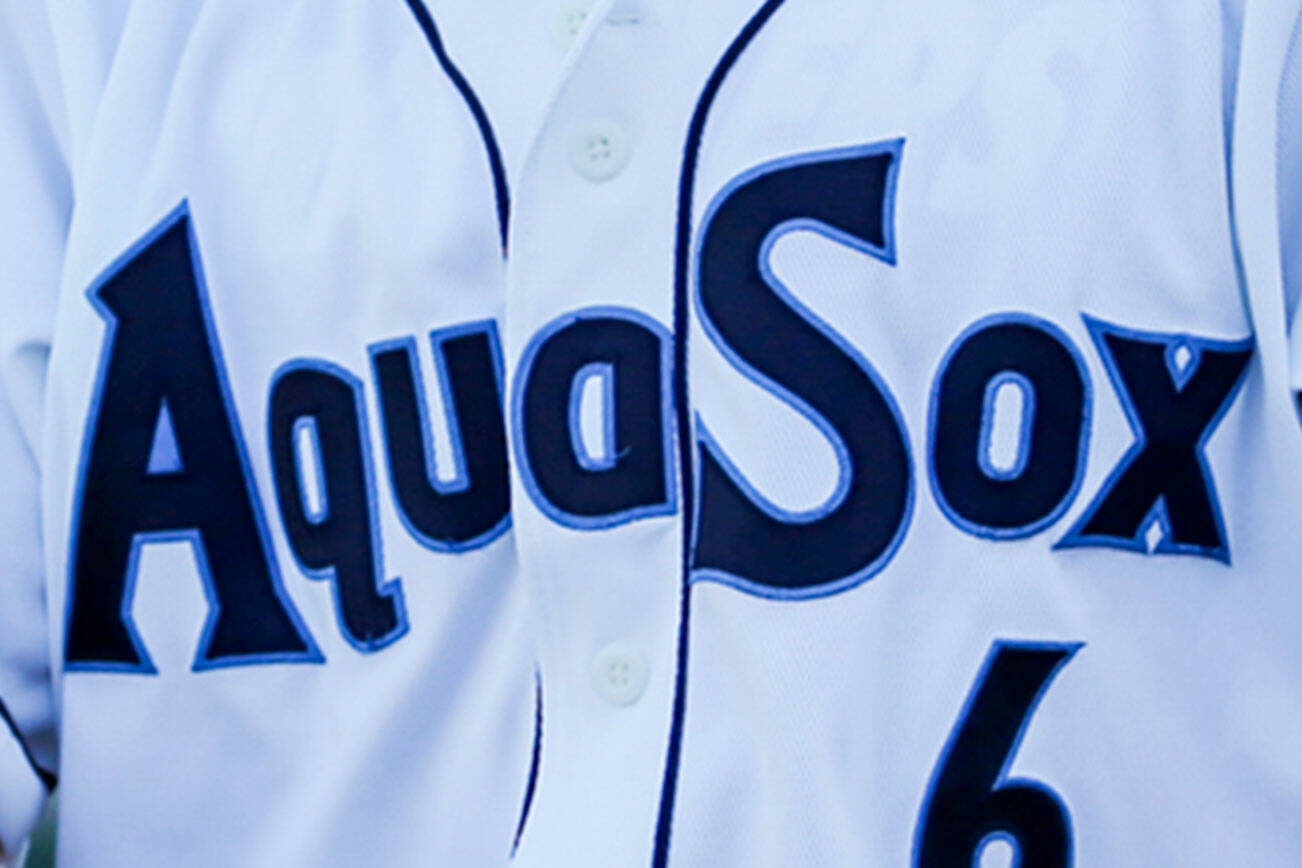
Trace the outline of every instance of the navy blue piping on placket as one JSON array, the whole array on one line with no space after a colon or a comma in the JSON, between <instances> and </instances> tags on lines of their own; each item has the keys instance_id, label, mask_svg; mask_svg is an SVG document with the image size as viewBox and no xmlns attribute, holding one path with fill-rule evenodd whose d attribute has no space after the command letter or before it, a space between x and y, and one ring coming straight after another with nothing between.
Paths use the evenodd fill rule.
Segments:
<instances>
[{"instance_id":1,"label":"navy blue piping on placket","mask_svg":"<svg viewBox=\"0 0 1302 868\"><path fill-rule=\"evenodd\" d=\"M482 103L473 89L447 52L432 16L422 0L406 0L408 5L443 71L460 93L474 117L485 146L493 178L502 251L505 257L508 248L510 208L510 191L502 155L492 124ZM534 732L531 763L523 802L511 851L511 857L515 854L527 823L535 792L540 762L542 723L542 690L540 673L535 672L535 709Z\"/></svg>"},{"instance_id":2,"label":"navy blue piping on placket","mask_svg":"<svg viewBox=\"0 0 1302 868\"><path fill-rule=\"evenodd\" d=\"M26 740L21 732L4 702L0 699L0 718L8 728L13 738L17 743L31 768L41 781L47 792L52 792L57 785L57 776L52 772L45 769L38 764Z\"/></svg>"},{"instance_id":3,"label":"navy blue piping on placket","mask_svg":"<svg viewBox=\"0 0 1302 868\"><path fill-rule=\"evenodd\" d=\"M482 103L464 76L448 54L432 17L422 0L407 0L407 4L415 17L430 47L443 70L462 96L473 116L479 129L487 151L494 183L500 234L503 252L507 250L510 207L510 191L502 155L490 120Z\"/></svg>"},{"instance_id":4,"label":"navy blue piping on placket","mask_svg":"<svg viewBox=\"0 0 1302 868\"><path fill-rule=\"evenodd\" d=\"M730 45L716 66L698 100L685 143L679 189L674 280L673 327L674 341L673 390L682 484L682 515L684 522L681 570L681 601L674 702L652 861L653 868L665 868L668 860L684 723L690 626L692 553L695 500L694 464L695 452L690 401L688 392L687 349L690 303L690 274L692 247L692 208L700 148L711 108L726 78L741 56L786 0L767 0Z\"/></svg>"},{"instance_id":5,"label":"navy blue piping on placket","mask_svg":"<svg viewBox=\"0 0 1302 868\"><path fill-rule=\"evenodd\" d=\"M526 786L523 804L510 854L513 859L519 847L528 821L536 789L541 757L541 744L543 720L543 698L541 673L535 668L535 709L531 764Z\"/></svg>"}]
</instances>

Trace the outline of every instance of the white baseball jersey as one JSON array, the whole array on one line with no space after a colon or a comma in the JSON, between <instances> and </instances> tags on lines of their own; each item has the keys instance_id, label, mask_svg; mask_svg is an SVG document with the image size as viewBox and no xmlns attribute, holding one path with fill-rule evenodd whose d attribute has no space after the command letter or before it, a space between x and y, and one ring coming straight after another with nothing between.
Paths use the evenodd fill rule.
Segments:
<instances>
[{"instance_id":1,"label":"white baseball jersey","mask_svg":"<svg viewBox=\"0 0 1302 868\"><path fill-rule=\"evenodd\" d=\"M1302 328L1291 328L1302 278L1302 70L1293 0L1009 0L1002 2L799 0L601 0L592 6L483 0L344 2L0 0L0 709L0 840L14 848L58 775L61 861L71 865L913 866L1292 865L1302 850L1302 636L1299 613Z\"/></svg>"}]
</instances>

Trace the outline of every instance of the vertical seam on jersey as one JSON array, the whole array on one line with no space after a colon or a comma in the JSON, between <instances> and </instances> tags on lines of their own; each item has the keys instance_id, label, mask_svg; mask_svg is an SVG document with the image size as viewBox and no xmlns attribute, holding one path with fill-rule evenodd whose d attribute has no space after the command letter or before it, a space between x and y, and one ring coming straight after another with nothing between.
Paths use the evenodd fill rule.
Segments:
<instances>
[{"instance_id":1,"label":"vertical seam on jersey","mask_svg":"<svg viewBox=\"0 0 1302 868\"><path fill-rule=\"evenodd\" d=\"M57 776L38 764L29 746L4 702L0 699L0 715L33 771L40 780L47 792L52 792L57 784Z\"/></svg>"},{"instance_id":2,"label":"vertical seam on jersey","mask_svg":"<svg viewBox=\"0 0 1302 868\"><path fill-rule=\"evenodd\" d=\"M1290 313L1296 315L1297 310L1302 309L1302 298L1294 296L1294 311L1289 311L1289 273L1283 253L1284 229L1278 192L1282 182L1280 169L1282 164L1281 155L1284 147L1283 136L1283 119L1285 112L1285 87L1294 61L1302 49L1295 53L1295 49L1302 45L1302 8L1300 8L1293 22L1290 41L1278 79L1279 85L1274 102L1275 127L1274 148L1276 171L1274 184L1277 194L1275 209L1278 216L1281 255L1280 268L1280 282L1284 300L1284 327L1287 335L1291 325ZM1246 280L1234 208L1233 163L1233 113L1230 117L1230 128L1227 132L1227 160L1228 194L1230 201L1231 228L1234 235L1236 262L1242 287L1246 297ZM1242 57L1243 25L1240 21L1238 58ZM1242 65L1240 60L1236 65L1235 85L1237 86L1237 71ZM1302 401L1302 391L1298 397ZM1290 369L1290 387L1292 378Z\"/></svg>"},{"instance_id":3,"label":"vertical seam on jersey","mask_svg":"<svg viewBox=\"0 0 1302 868\"><path fill-rule=\"evenodd\" d=\"M1251 302L1240 237L1237 223L1234 175L1234 134L1238 84L1243 47L1246 8L1238 23L1238 31L1234 48L1234 79L1230 88L1231 82L1222 81L1222 155L1224 163L1224 193L1226 198L1228 231L1232 258L1240 299L1250 318ZM1228 53L1231 49L1226 32L1226 3L1221 0L1222 56L1222 80L1227 76Z\"/></svg>"},{"instance_id":4,"label":"vertical seam on jersey","mask_svg":"<svg viewBox=\"0 0 1302 868\"><path fill-rule=\"evenodd\" d=\"M511 858L515 857L528 821L535 793L540 766L543 719L543 696L540 670L535 666L535 701L534 732L531 762L522 809L510 853Z\"/></svg>"},{"instance_id":5,"label":"vertical seam on jersey","mask_svg":"<svg viewBox=\"0 0 1302 868\"><path fill-rule=\"evenodd\" d=\"M500 236L504 256L508 245L510 206L510 192L502 155L490 120L482 103L468 81L451 59L447 52L434 21L423 0L406 0L408 5L441 67L460 93L474 117L487 150L494 184Z\"/></svg>"},{"instance_id":6,"label":"vertical seam on jersey","mask_svg":"<svg viewBox=\"0 0 1302 868\"><path fill-rule=\"evenodd\" d=\"M674 345L673 385L682 494L682 513L684 524L682 543L680 620L672 718L656 830L652 862L653 868L665 868L668 859L685 716L691 605L691 572L696 492L693 465L695 448L687 377L687 346L689 327L689 276L691 253L692 207L700 147L709 113L724 81L740 57L785 0L766 0L730 45L711 73L695 107L684 147L677 213L673 311Z\"/></svg>"}]
</instances>

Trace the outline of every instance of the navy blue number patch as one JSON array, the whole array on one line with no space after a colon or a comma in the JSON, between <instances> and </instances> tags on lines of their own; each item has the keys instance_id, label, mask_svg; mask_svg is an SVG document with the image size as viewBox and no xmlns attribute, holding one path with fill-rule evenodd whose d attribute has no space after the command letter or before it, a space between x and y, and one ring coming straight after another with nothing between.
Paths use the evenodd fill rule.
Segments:
<instances>
[{"instance_id":1,"label":"navy blue number patch","mask_svg":"<svg viewBox=\"0 0 1302 868\"><path fill-rule=\"evenodd\" d=\"M671 459L670 338L664 327L641 313L624 308L595 307L564 316L541 330L525 350L517 374L514 415L517 459L526 489L539 508L562 525L586 529L606 528L647 516L673 514L677 504ZM602 444L598 447L583 440L578 405L589 381L597 378L602 397Z\"/></svg>"},{"instance_id":2,"label":"navy blue number patch","mask_svg":"<svg viewBox=\"0 0 1302 868\"><path fill-rule=\"evenodd\" d=\"M1069 338L1049 322L1021 313L987 317L966 330L943 360L933 393L931 408L931 476L936 498L943 512L962 530L987 538L1008 539L1030 536L1055 521L1073 500L1083 476L1087 448L1090 396L1085 367ZM1009 468L994 466L989 458L997 392L1007 384L1021 392L1020 434L1016 457Z\"/></svg>"},{"instance_id":3,"label":"navy blue number patch","mask_svg":"<svg viewBox=\"0 0 1302 868\"><path fill-rule=\"evenodd\" d=\"M915 868L969 868L977 864L981 851L990 840L1005 838L1015 849L1018 868L1067 868L1073 863L1072 832L1068 810L1058 795L1039 782L1007 778L1007 772L1034 711L1055 675L1079 649L1081 644L1028 643L997 641L993 647L939 763L922 810L915 850Z\"/></svg>"},{"instance_id":4,"label":"navy blue number patch","mask_svg":"<svg viewBox=\"0 0 1302 868\"><path fill-rule=\"evenodd\" d=\"M401 585L396 579L386 585L362 384L346 370L320 361L295 361L283 366L273 378L269 406L269 440L278 499L291 550L307 576L332 582L338 623L345 639L358 650L369 652L381 649L403 635L407 628ZM314 481L306 479L300 469L304 458L310 458L316 469Z\"/></svg>"},{"instance_id":5,"label":"navy blue number patch","mask_svg":"<svg viewBox=\"0 0 1302 868\"><path fill-rule=\"evenodd\" d=\"M1183 335L1138 332L1086 317L1086 323L1104 361L1136 439L1075 526L1058 547L1105 546L1147 552L1146 534L1154 521L1159 522L1164 536L1155 548L1156 552L1193 554L1229 563L1230 553L1214 483L1203 449L1235 397L1254 351L1252 340L1220 341Z\"/></svg>"},{"instance_id":6,"label":"navy blue number patch","mask_svg":"<svg viewBox=\"0 0 1302 868\"><path fill-rule=\"evenodd\" d=\"M439 480L416 344L410 338L371 346L372 365L380 398L381 414L389 461L389 474L401 519L416 539L434 551L459 552L481 547L499 537L509 526L509 489L506 440L501 388L502 366L496 324L482 320L431 333L431 341L450 439L451 462L457 468L453 480Z\"/></svg>"},{"instance_id":7,"label":"navy blue number patch","mask_svg":"<svg viewBox=\"0 0 1302 868\"><path fill-rule=\"evenodd\" d=\"M190 541L209 601L209 614L194 663L195 669L269 662L318 662L322 659L282 587L237 420L207 302L197 248L191 234L188 210L183 205L128 253L87 293L91 303L108 325L83 451L73 523L69 602L65 657L68 670L156 671L130 616L133 590L142 546L151 541Z\"/></svg>"},{"instance_id":8,"label":"navy blue number patch","mask_svg":"<svg viewBox=\"0 0 1302 868\"><path fill-rule=\"evenodd\" d=\"M885 566L903 538L913 501L912 469L904 424L893 396L864 356L797 299L770 270L769 256L776 239L797 229L815 232L894 265L893 207L903 141L808 154L760 166L735 179L711 204L700 234L695 301L707 335L736 369L809 419L832 444L839 461L839 482L834 497L813 513L787 513L757 492L700 422L699 493L692 566L693 578L720 581L763 596L791 599L834 594L866 580Z\"/></svg>"}]
</instances>

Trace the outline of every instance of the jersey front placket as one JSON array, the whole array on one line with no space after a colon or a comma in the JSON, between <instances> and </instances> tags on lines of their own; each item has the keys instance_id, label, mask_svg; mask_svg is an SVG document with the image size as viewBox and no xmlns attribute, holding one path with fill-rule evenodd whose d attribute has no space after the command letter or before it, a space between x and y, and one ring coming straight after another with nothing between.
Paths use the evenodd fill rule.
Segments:
<instances>
[{"instance_id":1,"label":"jersey front placket","mask_svg":"<svg viewBox=\"0 0 1302 868\"><path fill-rule=\"evenodd\" d=\"M537 794L516 860L523 865L639 865L649 861L657 830L676 686L683 522L672 382L676 208L683 147L694 103L719 54L752 11L748 2L733 1L696 10L687 2L616 2L597 5L575 51L572 69L549 112L517 188L509 262L506 344L513 453L513 508L523 576L537 603L543 707L541 763Z\"/></svg>"}]
</instances>

